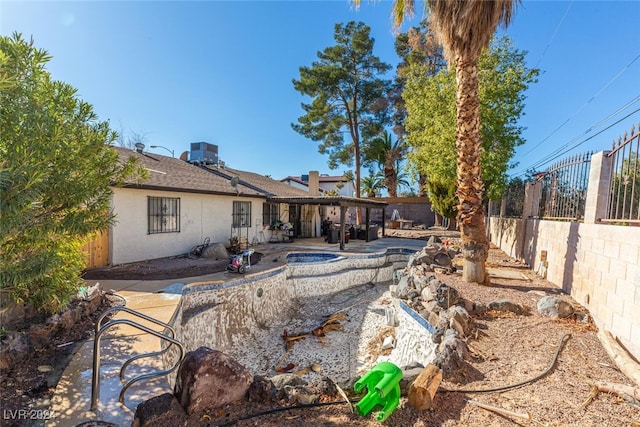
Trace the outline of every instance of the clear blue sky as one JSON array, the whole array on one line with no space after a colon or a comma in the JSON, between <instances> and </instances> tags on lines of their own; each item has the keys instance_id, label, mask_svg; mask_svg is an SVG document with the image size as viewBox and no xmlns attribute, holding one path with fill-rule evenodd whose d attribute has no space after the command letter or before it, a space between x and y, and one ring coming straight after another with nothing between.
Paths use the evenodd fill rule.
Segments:
<instances>
[{"instance_id":1,"label":"clear blue sky","mask_svg":"<svg viewBox=\"0 0 640 427\"><path fill-rule=\"evenodd\" d=\"M349 1L217 1L177 2L145 1L131 2L1 1L0 6L0 34L8 35L15 31L34 39L36 46L46 49L54 58L47 66L54 78L74 85L83 99L92 104L101 119L109 119L113 128L145 134L149 145L165 146L178 154L189 149L190 142L205 141L218 145L220 158L232 167L281 178L318 169L321 173L341 174L347 167L329 171L326 156L319 155L316 143L297 134L290 126L303 112L299 104L305 99L293 89L292 79L299 77L298 68L315 60L317 51L334 44L333 31L335 22L362 21L372 28L376 54L393 66L397 64L390 18L391 1L363 2L360 11L353 10ZM522 123L527 144L517 149L518 172L569 142L580 143L640 107L640 34L638 27L640 1L524 1L508 31L517 48L528 51L528 63L543 70L538 83L529 89ZM640 120L640 111L569 153L606 149L615 138ZM597 126L601 121L635 99L632 105ZM422 14L421 8L408 25L417 25ZM149 150L167 154L163 149Z\"/></svg>"}]
</instances>

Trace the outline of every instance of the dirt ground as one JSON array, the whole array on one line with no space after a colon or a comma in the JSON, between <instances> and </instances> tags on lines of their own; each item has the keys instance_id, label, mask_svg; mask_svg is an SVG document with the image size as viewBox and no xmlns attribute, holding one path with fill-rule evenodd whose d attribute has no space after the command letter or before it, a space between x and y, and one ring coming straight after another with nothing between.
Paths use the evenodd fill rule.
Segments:
<instances>
[{"instance_id":1,"label":"dirt ground","mask_svg":"<svg viewBox=\"0 0 640 427\"><path fill-rule=\"evenodd\" d=\"M148 280L177 279L187 277L193 277L218 272L225 271L229 259L189 258L185 256L179 257L173 257L154 259L141 262L122 264L116 266L92 269L85 272L82 277L87 280Z\"/></svg>"},{"instance_id":2,"label":"dirt ground","mask_svg":"<svg viewBox=\"0 0 640 427\"><path fill-rule=\"evenodd\" d=\"M592 384L599 381L633 385L615 366L599 342L594 324L580 322L575 319L552 320L536 312L536 302L543 295L560 293L554 285L540 278L496 248L491 248L488 265L522 273L522 279L493 279L490 285L465 284L458 275L438 274L440 280L456 289L465 299L486 303L503 298L526 307L525 315L502 314L495 311L474 319L477 333L468 342L471 356L456 378L443 381L431 410L419 411L411 407L403 396L399 406L384 424L390 426L551 426L640 426L640 407L625 401L616 395L601 393L588 403ZM55 345L26 354L24 362L9 372L3 371L0 384L2 409L24 409L51 396L57 381L55 373L62 370L78 344L92 335L93 319L87 319L55 339ZM380 426L372 416L362 417L350 412L348 405L331 396L321 396L325 406L279 409L279 404L264 405L244 403L193 416L188 421L187 426L237 425L242 426ZM224 270L227 260L212 260L175 258L168 262L154 261L94 272L92 278L154 279L190 276ZM475 406L470 400L481 402L521 414L530 414L531 420L497 414ZM535 378L549 367L557 350L560 354L548 374L523 386L505 391L487 392L483 390L515 384ZM420 230L387 230L396 237L427 238L431 233ZM54 372L42 372L38 368L44 365L53 365ZM0 425L32 425L26 423L12 424L0 419ZM467 390L463 392L443 392L446 390ZM106 305L118 302L106 300ZM568 333L566 342L559 344Z\"/></svg>"}]
</instances>

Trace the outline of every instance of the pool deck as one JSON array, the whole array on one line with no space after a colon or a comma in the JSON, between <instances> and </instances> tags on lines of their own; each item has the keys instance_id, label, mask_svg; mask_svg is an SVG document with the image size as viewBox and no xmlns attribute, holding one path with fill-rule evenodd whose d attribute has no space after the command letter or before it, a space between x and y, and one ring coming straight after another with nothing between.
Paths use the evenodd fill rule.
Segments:
<instances>
[{"instance_id":1,"label":"pool deck","mask_svg":"<svg viewBox=\"0 0 640 427\"><path fill-rule=\"evenodd\" d=\"M134 384L127 391L124 405L117 403L122 384L118 381L121 364L132 355L160 350L160 339L127 325L119 325L101 338L101 374L99 408L95 413L90 410L92 366L94 339L85 341L64 371L49 405L53 418L46 422L47 426L74 426L83 422L95 420L109 421L121 426L130 425L138 404L152 397L172 390L164 377ZM170 321L182 295L174 292L175 284L237 279L239 275L232 273L220 272L202 276L163 280L87 280L89 287L99 283L105 291L113 291L125 299L127 307L166 323ZM260 263L251 266L251 274L264 271L286 264L286 253L315 251L324 252L335 252L345 256L351 253L377 253L392 247L400 247L417 251L426 245L424 240L387 237L373 241L351 240L341 252L338 245L326 243L322 238L300 239L290 243L265 243L251 247L264 255ZM160 357L150 360L143 369L160 369ZM127 379L141 373L142 369L132 365L127 371ZM120 312L113 318L136 320L131 314ZM141 320L144 325L160 331L159 326Z\"/></svg>"}]
</instances>

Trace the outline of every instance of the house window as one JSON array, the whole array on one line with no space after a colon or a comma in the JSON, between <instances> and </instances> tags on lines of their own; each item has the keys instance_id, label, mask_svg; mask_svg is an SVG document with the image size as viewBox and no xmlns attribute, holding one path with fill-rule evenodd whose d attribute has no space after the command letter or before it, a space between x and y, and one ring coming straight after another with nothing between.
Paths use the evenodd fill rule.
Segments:
<instances>
[{"instance_id":1,"label":"house window","mask_svg":"<svg viewBox=\"0 0 640 427\"><path fill-rule=\"evenodd\" d=\"M263 203L263 216L262 220L263 226L272 226L275 222L279 220L279 204L275 203Z\"/></svg>"},{"instance_id":2,"label":"house window","mask_svg":"<svg viewBox=\"0 0 640 427\"><path fill-rule=\"evenodd\" d=\"M180 232L180 198L154 197L148 197L148 234Z\"/></svg>"},{"instance_id":3,"label":"house window","mask_svg":"<svg viewBox=\"0 0 640 427\"><path fill-rule=\"evenodd\" d=\"M233 201L233 219L232 223L234 228L247 227L251 227L251 202L241 201Z\"/></svg>"}]
</instances>

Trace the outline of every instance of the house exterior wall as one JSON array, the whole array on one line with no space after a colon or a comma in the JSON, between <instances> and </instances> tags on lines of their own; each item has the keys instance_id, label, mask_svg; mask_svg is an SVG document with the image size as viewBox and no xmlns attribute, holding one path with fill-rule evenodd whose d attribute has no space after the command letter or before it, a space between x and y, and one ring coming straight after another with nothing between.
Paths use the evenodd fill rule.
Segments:
<instances>
[{"instance_id":1,"label":"house exterior wall","mask_svg":"<svg viewBox=\"0 0 640 427\"><path fill-rule=\"evenodd\" d=\"M233 201L250 201L252 223L248 230L248 242L259 238L259 232L263 230L262 223L262 214L263 198L254 198L147 190L127 188L115 188L112 200L112 206L116 215L116 222L110 230L110 264L119 264L178 255L189 252L194 246L201 244L206 237L210 237L211 243L220 242L228 246L231 232ZM148 207L147 196L158 197L180 197L180 232L148 234ZM243 227L241 236L247 236L247 229ZM239 230L234 230L236 236Z\"/></svg>"},{"instance_id":2,"label":"house exterior wall","mask_svg":"<svg viewBox=\"0 0 640 427\"><path fill-rule=\"evenodd\" d=\"M319 184L320 188L326 191L337 190L339 195L344 196L351 197L355 197L355 185L351 182L341 182L344 186L338 190L337 186L338 182L323 182L321 176Z\"/></svg>"},{"instance_id":3,"label":"house exterior wall","mask_svg":"<svg viewBox=\"0 0 640 427\"><path fill-rule=\"evenodd\" d=\"M343 187L339 189L337 187L338 181L322 181L323 177L321 175L319 178L319 188L326 191L336 190L340 196L355 197L355 186L353 182L342 182ZM309 191L309 184L302 184L296 181L289 179L281 181L295 188L300 189L305 191Z\"/></svg>"}]
</instances>

